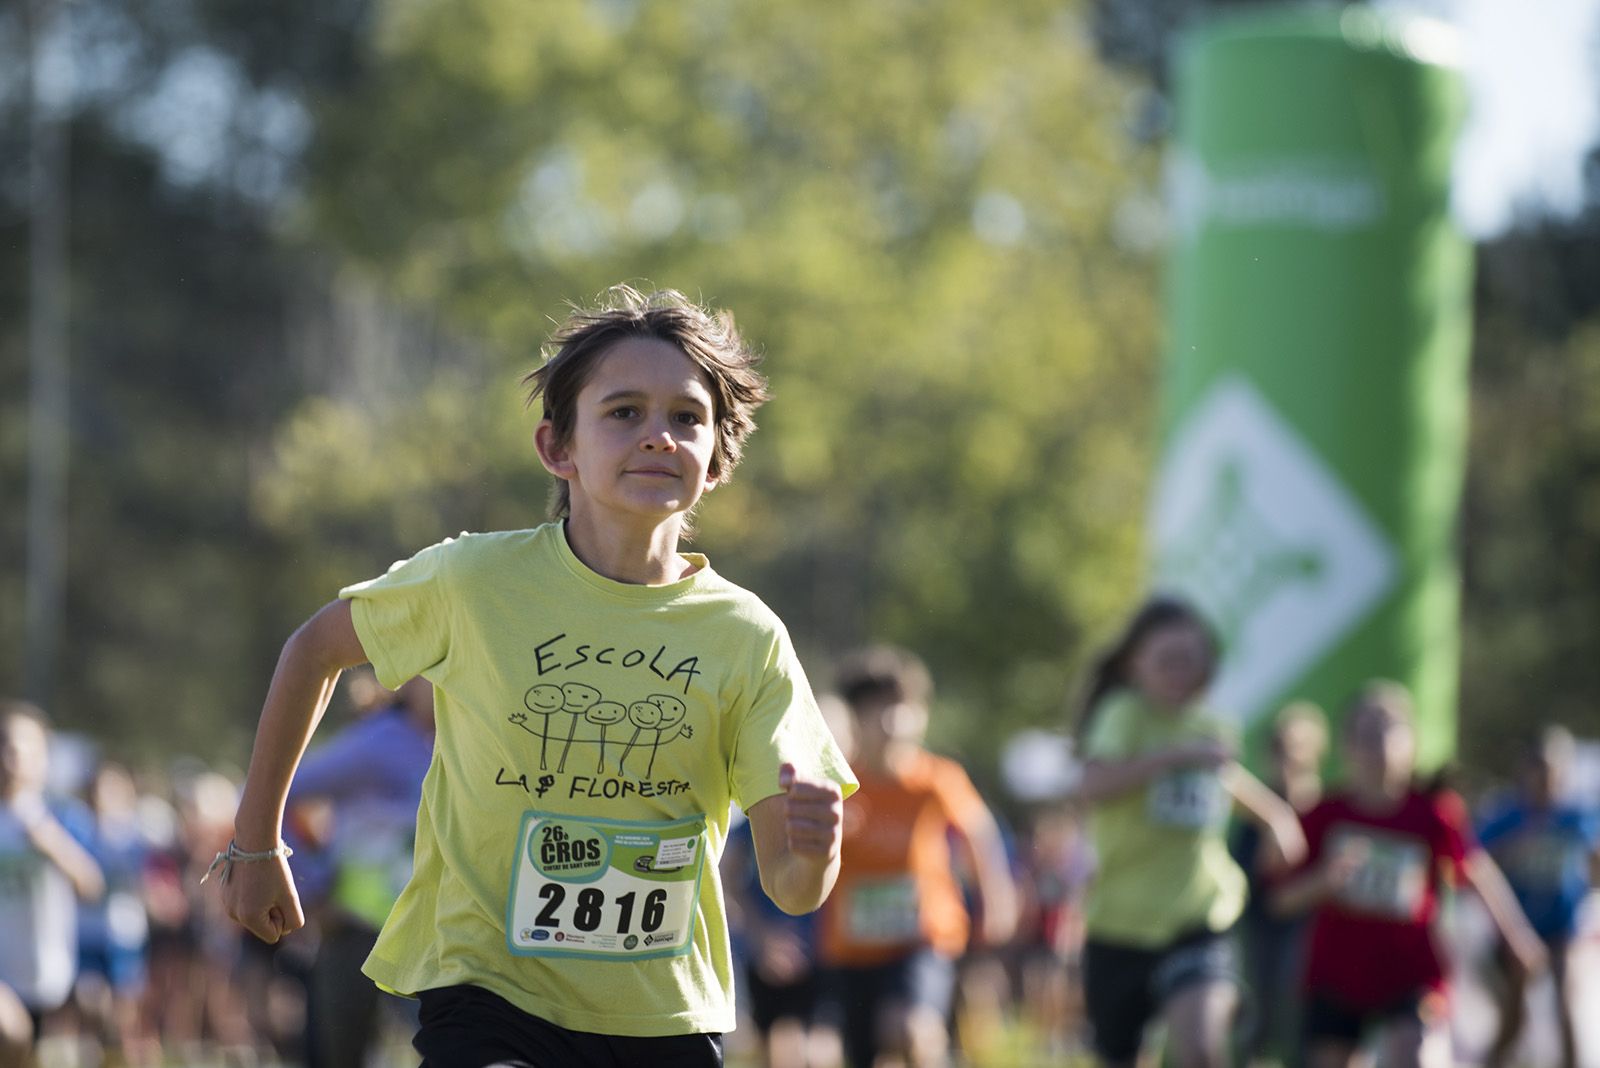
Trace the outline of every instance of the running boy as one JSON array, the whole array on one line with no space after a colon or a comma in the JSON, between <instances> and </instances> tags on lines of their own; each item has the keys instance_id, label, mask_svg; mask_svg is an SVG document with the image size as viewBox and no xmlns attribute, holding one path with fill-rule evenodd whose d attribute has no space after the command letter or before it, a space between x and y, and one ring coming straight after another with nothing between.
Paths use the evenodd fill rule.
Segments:
<instances>
[{"instance_id":1,"label":"running boy","mask_svg":"<svg viewBox=\"0 0 1600 1068\"><path fill-rule=\"evenodd\" d=\"M855 782L823 722L782 623L755 597L713 572L704 556L678 552L689 514L704 493L729 477L767 391L750 352L725 314L710 314L670 290L647 297L619 286L602 309L576 312L553 338L549 359L525 379L544 411L534 439L541 462L557 480L552 522L532 530L460 536L425 550L376 579L346 588L289 638L268 692L229 853L219 858L230 914L261 938L274 942L303 923L279 834L289 783L341 669L369 660L385 686L421 674L435 685L437 740L419 811L413 876L389 916L364 971L383 987L422 1000L416 1045L427 1068L482 1068L486 1065L720 1065L722 1032L733 1027L732 967L716 866L734 801L750 815L763 883L775 903L796 914L818 908L838 875L843 796Z\"/></svg>"},{"instance_id":2,"label":"running boy","mask_svg":"<svg viewBox=\"0 0 1600 1068\"><path fill-rule=\"evenodd\" d=\"M1013 935L1016 921L1016 890L996 820L961 766L922 747L933 695L932 678L920 658L898 647L880 646L860 651L845 659L838 673L837 690L854 715L854 765L863 786L845 825L842 868L837 893L820 914L822 959L828 970L825 998L841 1023L847 1061L855 1068L870 1068L881 1054L893 1054L911 1068L948 1064L948 1023L959 958L966 952L974 926L982 945L1001 946ZM972 874L981 909L976 923L968 911L952 865L958 858Z\"/></svg>"},{"instance_id":3,"label":"running boy","mask_svg":"<svg viewBox=\"0 0 1600 1068\"><path fill-rule=\"evenodd\" d=\"M1567 1068L1580 1064L1575 1025L1575 961L1571 950L1580 936L1581 910L1594 885L1594 873L1600 866L1600 812L1571 794L1568 786L1577 743L1564 726L1546 725L1525 747L1514 792L1490 812L1478 831L1479 841L1502 869L1522 909L1545 946L1552 979L1562 1063ZM1528 973L1516 964L1507 946L1497 954L1504 982L1497 990L1500 1013L1498 1029L1484 1062L1492 1067L1510 1063L1526 1021Z\"/></svg>"},{"instance_id":4,"label":"running boy","mask_svg":"<svg viewBox=\"0 0 1600 1068\"><path fill-rule=\"evenodd\" d=\"M1310 911L1311 926L1304 979L1305 1062L1311 1068L1346 1068L1362 1062L1361 1047L1374 1036L1381 1049L1380 1063L1439 1068L1452 1063L1446 961L1442 958L1434 929L1447 881L1468 884L1477 893L1517 966L1531 973L1543 965L1543 949L1494 861L1474 840L1463 801L1440 783L1416 782L1416 741L1409 693L1397 683L1374 681L1364 686L1343 717L1342 736L1347 780L1302 819L1309 847L1304 866L1273 889L1272 908L1285 916Z\"/></svg>"}]
</instances>

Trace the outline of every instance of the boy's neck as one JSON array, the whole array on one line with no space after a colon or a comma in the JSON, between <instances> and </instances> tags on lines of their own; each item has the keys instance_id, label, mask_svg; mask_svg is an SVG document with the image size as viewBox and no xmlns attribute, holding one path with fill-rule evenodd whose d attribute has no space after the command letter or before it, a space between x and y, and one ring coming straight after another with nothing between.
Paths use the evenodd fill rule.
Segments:
<instances>
[{"instance_id":1,"label":"boy's neck","mask_svg":"<svg viewBox=\"0 0 1600 1068\"><path fill-rule=\"evenodd\" d=\"M678 549L682 518L679 514L652 526L627 526L603 521L575 506L564 524L565 537L572 552L590 570L613 581L636 585L666 585L693 574L697 567L681 556Z\"/></svg>"}]
</instances>

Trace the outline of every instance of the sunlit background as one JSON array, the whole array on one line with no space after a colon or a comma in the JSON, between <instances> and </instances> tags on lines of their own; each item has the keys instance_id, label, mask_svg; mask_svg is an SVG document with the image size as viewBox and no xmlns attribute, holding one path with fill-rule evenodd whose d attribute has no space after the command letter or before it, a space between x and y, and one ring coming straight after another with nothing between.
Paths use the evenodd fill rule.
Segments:
<instances>
[{"instance_id":1,"label":"sunlit background","mask_svg":"<svg viewBox=\"0 0 1600 1068\"><path fill-rule=\"evenodd\" d=\"M1164 65L1176 32L1210 10L1200 2L887 5L835 13L790 4L495 1L244 5L83 0L1 12L5 300L0 461L7 503L0 568L0 690L30 693L59 721L131 756L240 760L281 637L341 585L458 530L527 525L540 519L545 491L514 382L563 307L623 278L676 287L732 309L766 352L776 392L746 466L705 508L700 548L779 609L823 679L828 655L867 637L900 640L927 653L942 689L935 738L969 752L982 779L1005 727L1057 724L1083 658L1138 595L1159 343L1159 286L1166 225L1159 182L1171 111ZM1458 218L1480 244L1472 459L1462 540L1466 567L1465 751L1529 708L1587 723L1600 705L1595 659L1595 278L1593 267L1596 4L1541 3L1537 18L1492 0L1420 5L1462 28L1472 111L1459 147Z\"/></svg>"}]
</instances>

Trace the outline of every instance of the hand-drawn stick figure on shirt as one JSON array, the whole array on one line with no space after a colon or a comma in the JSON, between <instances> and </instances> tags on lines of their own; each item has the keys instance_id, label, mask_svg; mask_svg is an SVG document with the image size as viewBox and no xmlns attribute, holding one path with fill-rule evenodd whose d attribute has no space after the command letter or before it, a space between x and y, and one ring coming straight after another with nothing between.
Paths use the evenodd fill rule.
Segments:
<instances>
[{"instance_id":1,"label":"hand-drawn stick figure on shirt","mask_svg":"<svg viewBox=\"0 0 1600 1068\"><path fill-rule=\"evenodd\" d=\"M634 731L618 763L618 773L623 775L626 759L633 749L642 731L656 729L662 718L662 710L660 706L650 701L639 701L628 705L628 719L634 726Z\"/></svg>"},{"instance_id":2,"label":"hand-drawn stick figure on shirt","mask_svg":"<svg viewBox=\"0 0 1600 1068\"><path fill-rule=\"evenodd\" d=\"M561 690L564 696L564 702L562 710L571 716L569 729L557 768L558 773L565 771L565 764L573 742L578 722L592 706L596 704L602 696L600 692L594 688L580 683L569 682L562 685Z\"/></svg>"},{"instance_id":3,"label":"hand-drawn stick figure on shirt","mask_svg":"<svg viewBox=\"0 0 1600 1068\"><path fill-rule=\"evenodd\" d=\"M585 715L587 721L600 727L599 742L599 757L596 768L597 772L603 771L605 762L606 731L609 726L619 723L627 717L627 708L620 703L609 701L600 701L588 709Z\"/></svg>"},{"instance_id":4,"label":"hand-drawn stick figure on shirt","mask_svg":"<svg viewBox=\"0 0 1600 1068\"><path fill-rule=\"evenodd\" d=\"M561 710L567 701L561 688L552 684L540 684L529 689L524 696L524 704L531 712L544 716L544 728L537 732L541 740L540 755L540 770L547 770L546 757L550 717ZM512 718L521 727L522 722Z\"/></svg>"},{"instance_id":5,"label":"hand-drawn stick figure on shirt","mask_svg":"<svg viewBox=\"0 0 1600 1068\"><path fill-rule=\"evenodd\" d=\"M666 737L667 732L678 726L685 718L687 707L682 701L673 696L656 694L646 698L647 701L656 705L661 709L661 718L656 727L656 734L652 745L651 756L645 775L646 780L651 777L656 753Z\"/></svg>"}]
</instances>

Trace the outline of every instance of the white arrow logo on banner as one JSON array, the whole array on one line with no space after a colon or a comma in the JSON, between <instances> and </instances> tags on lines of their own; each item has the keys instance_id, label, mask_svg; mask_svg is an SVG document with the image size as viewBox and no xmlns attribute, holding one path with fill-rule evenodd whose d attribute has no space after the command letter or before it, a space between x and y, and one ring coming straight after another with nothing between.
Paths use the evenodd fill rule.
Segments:
<instances>
[{"instance_id":1,"label":"white arrow logo on banner","mask_svg":"<svg viewBox=\"0 0 1600 1068\"><path fill-rule=\"evenodd\" d=\"M1221 629L1228 650L1211 695L1215 708L1247 725L1268 710L1267 704L1308 670L1369 614L1397 580L1396 551L1335 473L1245 379L1234 375L1218 382L1187 417L1170 442L1159 473L1152 505L1151 528L1157 587L1192 598Z\"/></svg>"}]
</instances>

